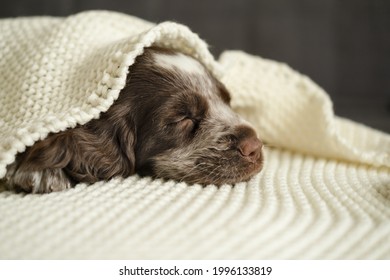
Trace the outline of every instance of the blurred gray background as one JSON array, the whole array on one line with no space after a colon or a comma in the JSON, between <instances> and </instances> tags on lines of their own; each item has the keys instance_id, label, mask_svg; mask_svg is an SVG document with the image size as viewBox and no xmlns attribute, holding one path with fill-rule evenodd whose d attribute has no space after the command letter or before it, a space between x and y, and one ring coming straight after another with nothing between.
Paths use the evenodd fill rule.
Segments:
<instances>
[{"instance_id":1,"label":"blurred gray background","mask_svg":"<svg viewBox=\"0 0 390 280\"><path fill-rule=\"evenodd\" d=\"M155 22L173 20L187 25L209 43L212 53L217 56L225 49L238 49L267 58L285 62L295 69L309 76L328 92L333 100L336 114L368 125L386 132L390 132L390 0L384 0L198 0L194 1L176 0L158 1L154 0L1 0L0 18L18 16L41 15L64 16L88 9L108 9L130 14Z\"/></svg>"}]
</instances>

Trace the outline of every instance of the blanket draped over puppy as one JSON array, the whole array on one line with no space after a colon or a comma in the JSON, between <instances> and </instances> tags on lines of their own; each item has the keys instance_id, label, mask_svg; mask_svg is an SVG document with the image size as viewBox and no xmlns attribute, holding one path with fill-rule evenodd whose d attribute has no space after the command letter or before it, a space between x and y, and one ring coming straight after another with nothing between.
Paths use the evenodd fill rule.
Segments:
<instances>
[{"instance_id":1,"label":"blanket draped over puppy","mask_svg":"<svg viewBox=\"0 0 390 280\"><path fill-rule=\"evenodd\" d=\"M16 194L4 190L0 191L0 238L8 241L0 243L0 258L285 258L390 258L390 136L351 121L334 116L329 96L312 81L283 64L237 51L225 51L217 62L209 52L207 44L185 26L170 21L156 25L138 18L108 11L88 11L65 18L39 17L4 19L0 22L0 178L5 176L6 166L14 161L17 154L52 132L57 132L88 122L110 107L124 86L129 67L146 46L156 45L181 51L198 59L219 79L225 84L232 94L232 107L254 125L261 139L274 148L266 149L264 170L250 181L232 186L189 186L185 184L137 177L119 178L89 186L80 183L75 189L41 196Z\"/></svg>"}]
</instances>

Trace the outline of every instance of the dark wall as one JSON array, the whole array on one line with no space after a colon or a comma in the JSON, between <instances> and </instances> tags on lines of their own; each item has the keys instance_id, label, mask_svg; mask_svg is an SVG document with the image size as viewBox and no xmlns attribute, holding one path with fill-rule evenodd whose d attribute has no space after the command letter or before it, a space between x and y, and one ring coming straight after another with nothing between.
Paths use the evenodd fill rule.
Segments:
<instances>
[{"instance_id":1,"label":"dark wall","mask_svg":"<svg viewBox=\"0 0 390 280\"><path fill-rule=\"evenodd\" d=\"M188 25L211 45L211 50L216 56L225 49L241 49L247 52L287 63L292 67L312 78L329 93L334 101L336 114L362 122L390 133L390 1L386 0L238 0L198 0L194 1L174 0L159 1L155 0L22 0L3 0L1 4L0 17L7 17L33 15L47 15L62 16L89 9L110 9L138 16L151 21L158 22L166 20L174 20Z\"/></svg>"}]
</instances>

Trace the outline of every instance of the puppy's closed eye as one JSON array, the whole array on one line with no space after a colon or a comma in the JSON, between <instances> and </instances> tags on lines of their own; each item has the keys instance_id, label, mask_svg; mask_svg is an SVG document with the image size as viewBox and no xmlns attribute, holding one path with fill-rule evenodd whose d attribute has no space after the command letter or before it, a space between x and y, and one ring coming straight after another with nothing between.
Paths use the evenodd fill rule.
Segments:
<instances>
[{"instance_id":1,"label":"puppy's closed eye","mask_svg":"<svg viewBox=\"0 0 390 280\"><path fill-rule=\"evenodd\" d=\"M233 183L247 180L262 169L262 145L251 126L230 109L230 93L201 63L189 56L169 50L153 47L145 50L144 54L136 58L135 64L130 67L127 83L117 99L107 112L101 114L100 118L66 131L51 135L27 149L25 153L18 155L16 162L8 167L7 176L9 185L27 192L47 192L65 189L79 182L93 183L99 180L107 180L116 176L126 177L136 173L141 175L183 181L188 183L215 184Z\"/></svg>"}]
</instances>

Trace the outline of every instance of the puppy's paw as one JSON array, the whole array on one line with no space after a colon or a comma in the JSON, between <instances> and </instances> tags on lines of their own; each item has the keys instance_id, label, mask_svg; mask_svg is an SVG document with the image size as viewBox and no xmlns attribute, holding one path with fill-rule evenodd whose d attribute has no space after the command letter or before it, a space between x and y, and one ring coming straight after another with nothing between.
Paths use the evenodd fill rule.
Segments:
<instances>
[{"instance_id":1,"label":"puppy's paw","mask_svg":"<svg viewBox=\"0 0 390 280\"><path fill-rule=\"evenodd\" d=\"M9 188L12 190L20 192L37 193L48 193L57 191L61 191L72 187L74 185L67 176L62 169L46 169L39 171L35 171L23 170L22 168L16 169L14 165L11 165L7 171L6 178L6 182Z\"/></svg>"}]
</instances>

